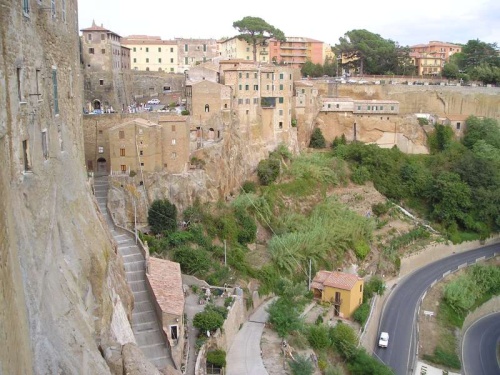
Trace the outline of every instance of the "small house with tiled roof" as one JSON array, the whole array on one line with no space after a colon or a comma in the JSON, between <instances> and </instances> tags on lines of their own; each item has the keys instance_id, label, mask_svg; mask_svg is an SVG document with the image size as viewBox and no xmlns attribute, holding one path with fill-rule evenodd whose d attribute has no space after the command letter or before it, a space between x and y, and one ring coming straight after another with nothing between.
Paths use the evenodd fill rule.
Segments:
<instances>
[{"instance_id":1,"label":"small house with tiled roof","mask_svg":"<svg viewBox=\"0 0 500 375\"><path fill-rule=\"evenodd\" d=\"M334 308L334 315L344 318L350 318L355 310L362 304L364 283L362 278L356 275L337 271L330 271L320 270L315 276L310 287L313 292L316 299L333 304Z\"/></svg>"}]
</instances>

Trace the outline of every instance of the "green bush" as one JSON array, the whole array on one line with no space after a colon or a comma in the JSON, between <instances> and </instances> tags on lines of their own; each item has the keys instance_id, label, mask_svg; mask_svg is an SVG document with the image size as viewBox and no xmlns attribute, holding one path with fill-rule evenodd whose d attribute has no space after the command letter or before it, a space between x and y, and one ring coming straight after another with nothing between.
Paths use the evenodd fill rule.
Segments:
<instances>
[{"instance_id":1,"label":"green bush","mask_svg":"<svg viewBox=\"0 0 500 375\"><path fill-rule=\"evenodd\" d=\"M294 361L290 361L288 362L292 371L292 375L309 375L313 374L314 368L314 366L312 362L306 357L299 354L297 354Z\"/></svg>"},{"instance_id":2,"label":"green bush","mask_svg":"<svg viewBox=\"0 0 500 375\"><path fill-rule=\"evenodd\" d=\"M436 346L435 350L433 355L424 355L423 358L425 360L454 369L461 369L461 364L460 360L458 356L455 352L451 352L446 350L439 346Z\"/></svg>"},{"instance_id":3,"label":"green bush","mask_svg":"<svg viewBox=\"0 0 500 375\"><path fill-rule=\"evenodd\" d=\"M177 209L175 205L170 203L168 199L162 200L155 200L151 205L148 211L148 223L150 226L153 233L158 234L165 232L172 232L176 231L177 227Z\"/></svg>"},{"instance_id":4,"label":"green bush","mask_svg":"<svg viewBox=\"0 0 500 375\"><path fill-rule=\"evenodd\" d=\"M330 329L329 333L333 346L336 350L341 356L349 361L356 353L356 350L358 342L358 337L356 333L349 325L339 322L337 325Z\"/></svg>"},{"instance_id":5,"label":"green bush","mask_svg":"<svg viewBox=\"0 0 500 375\"><path fill-rule=\"evenodd\" d=\"M205 250L201 249L194 249L187 246L183 246L175 250L173 254L173 260L179 263L183 272L184 273L193 275L195 274L201 276L205 274L210 268L211 261L208 254Z\"/></svg>"},{"instance_id":6,"label":"green bush","mask_svg":"<svg viewBox=\"0 0 500 375\"><path fill-rule=\"evenodd\" d=\"M428 119L424 118L420 118L419 116L418 121L419 125L428 125L429 123Z\"/></svg>"},{"instance_id":7,"label":"green bush","mask_svg":"<svg viewBox=\"0 0 500 375\"><path fill-rule=\"evenodd\" d=\"M255 193L256 191L256 186L255 182L246 180L243 184L241 188L243 192L248 193Z\"/></svg>"},{"instance_id":8,"label":"green bush","mask_svg":"<svg viewBox=\"0 0 500 375\"><path fill-rule=\"evenodd\" d=\"M254 242L256 238L257 226L255 220L243 209L236 209L235 215L237 222L239 226L239 231L237 237L238 242L243 245Z\"/></svg>"},{"instance_id":9,"label":"green bush","mask_svg":"<svg viewBox=\"0 0 500 375\"><path fill-rule=\"evenodd\" d=\"M168 242L170 246L175 247L182 245L189 242L193 239L193 235L191 232L187 231L177 231L179 232L174 232L169 234L168 238Z\"/></svg>"},{"instance_id":10,"label":"green bush","mask_svg":"<svg viewBox=\"0 0 500 375\"><path fill-rule=\"evenodd\" d=\"M207 331L209 332L213 332L222 326L224 322L224 317L217 312L212 310L207 310L209 311L205 311L195 314L193 321L193 325L197 328L204 334L206 335Z\"/></svg>"},{"instance_id":11,"label":"green bush","mask_svg":"<svg viewBox=\"0 0 500 375\"><path fill-rule=\"evenodd\" d=\"M380 202L380 203L373 204L371 208L372 208L372 212L378 217L384 215L389 211L390 205L388 202L384 203Z\"/></svg>"},{"instance_id":12,"label":"green bush","mask_svg":"<svg viewBox=\"0 0 500 375\"><path fill-rule=\"evenodd\" d=\"M365 349L357 349L348 364L347 367L351 375L394 375L391 369L380 362L375 358L368 354Z\"/></svg>"},{"instance_id":13,"label":"green bush","mask_svg":"<svg viewBox=\"0 0 500 375\"><path fill-rule=\"evenodd\" d=\"M364 302L368 302L372 297L375 293L379 295L383 295L384 292L386 287L384 282L379 276L375 275L371 277L369 281L364 284L363 295L363 300Z\"/></svg>"},{"instance_id":14,"label":"green bush","mask_svg":"<svg viewBox=\"0 0 500 375\"><path fill-rule=\"evenodd\" d=\"M354 171L351 176L351 180L356 184L361 185L365 184L366 182L370 180L370 173L367 167L363 166L358 166Z\"/></svg>"},{"instance_id":15,"label":"green bush","mask_svg":"<svg viewBox=\"0 0 500 375\"><path fill-rule=\"evenodd\" d=\"M273 326L274 330L277 332L280 337L285 337L293 331L299 329L301 326L301 322L297 308L297 307L293 302L283 298L279 298L270 305L268 309L269 315L269 321Z\"/></svg>"},{"instance_id":16,"label":"green bush","mask_svg":"<svg viewBox=\"0 0 500 375\"><path fill-rule=\"evenodd\" d=\"M186 116L188 116L190 114L189 110L182 110L181 113L181 115Z\"/></svg>"},{"instance_id":17,"label":"green bush","mask_svg":"<svg viewBox=\"0 0 500 375\"><path fill-rule=\"evenodd\" d=\"M313 325L308 327L307 337L310 344L313 349L325 349L331 345L331 340L329 336L328 328L324 325Z\"/></svg>"},{"instance_id":18,"label":"green bush","mask_svg":"<svg viewBox=\"0 0 500 375\"><path fill-rule=\"evenodd\" d=\"M364 240L359 240L354 243L354 251L358 259L363 260L367 256L370 251L370 247L368 243Z\"/></svg>"},{"instance_id":19,"label":"green bush","mask_svg":"<svg viewBox=\"0 0 500 375\"><path fill-rule=\"evenodd\" d=\"M207 352L207 363L208 363L221 368L226 366L226 352L223 350L219 349Z\"/></svg>"},{"instance_id":20,"label":"green bush","mask_svg":"<svg viewBox=\"0 0 500 375\"><path fill-rule=\"evenodd\" d=\"M369 316L370 312L370 307L369 303L365 302L366 303L361 304L355 311L353 315L353 319L358 322L361 326L364 326Z\"/></svg>"},{"instance_id":21,"label":"green bush","mask_svg":"<svg viewBox=\"0 0 500 375\"><path fill-rule=\"evenodd\" d=\"M260 161L257 168L257 174L261 185L267 186L273 182L278 178L280 171L280 160L273 158L271 159L265 159Z\"/></svg>"},{"instance_id":22,"label":"green bush","mask_svg":"<svg viewBox=\"0 0 500 375\"><path fill-rule=\"evenodd\" d=\"M315 128L311 136L309 147L314 148L325 148L326 146L326 141L324 137L320 128Z\"/></svg>"}]
</instances>

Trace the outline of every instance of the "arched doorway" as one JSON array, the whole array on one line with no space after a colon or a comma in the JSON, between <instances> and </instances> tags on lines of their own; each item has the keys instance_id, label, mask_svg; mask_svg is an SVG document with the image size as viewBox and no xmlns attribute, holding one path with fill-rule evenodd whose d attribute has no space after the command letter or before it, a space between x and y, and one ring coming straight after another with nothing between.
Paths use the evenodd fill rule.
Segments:
<instances>
[{"instance_id":1,"label":"arched doorway","mask_svg":"<svg viewBox=\"0 0 500 375\"><path fill-rule=\"evenodd\" d=\"M96 109L99 110L101 109L101 104L100 100L96 99L93 102L93 107L95 111Z\"/></svg>"},{"instance_id":2,"label":"arched doorway","mask_svg":"<svg viewBox=\"0 0 500 375\"><path fill-rule=\"evenodd\" d=\"M215 139L215 132L213 128L210 128L208 134L208 139L212 141Z\"/></svg>"},{"instance_id":3,"label":"arched doorway","mask_svg":"<svg viewBox=\"0 0 500 375\"><path fill-rule=\"evenodd\" d=\"M107 173L107 164L106 159L101 157L97 161L97 169L96 174L100 176L108 174Z\"/></svg>"}]
</instances>

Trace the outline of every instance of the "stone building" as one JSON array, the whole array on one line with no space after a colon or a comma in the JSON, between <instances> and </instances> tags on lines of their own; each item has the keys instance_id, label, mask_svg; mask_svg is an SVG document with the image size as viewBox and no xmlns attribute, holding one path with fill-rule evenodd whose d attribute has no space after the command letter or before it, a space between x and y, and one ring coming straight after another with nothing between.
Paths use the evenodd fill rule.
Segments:
<instances>
[{"instance_id":1,"label":"stone building","mask_svg":"<svg viewBox=\"0 0 500 375\"><path fill-rule=\"evenodd\" d=\"M84 110L89 111L118 111L122 112L131 103L130 52L128 47L122 45L120 36L112 31L97 25L93 22L92 26L88 28L82 29L81 46L84 80Z\"/></svg>"},{"instance_id":2,"label":"stone building","mask_svg":"<svg viewBox=\"0 0 500 375\"><path fill-rule=\"evenodd\" d=\"M314 121L319 111L321 102L319 98L318 90L311 82L299 80L294 82L294 87L295 91L294 96L294 104L292 110L292 126L297 126L297 135L300 149L308 147L313 128L314 128Z\"/></svg>"},{"instance_id":3,"label":"stone building","mask_svg":"<svg viewBox=\"0 0 500 375\"><path fill-rule=\"evenodd\" d=\"M217 41L214 39L202 39L180 38L175 38L178 50L178 73L182 73L188 70L192 67L200 63L211 61L218 56L217 45Z\"/></svg>"},{"instance_id":4,"label":"stone building","mask_svg":"<svg viewBox=\"0 0 500 375\"><path fill-rule=\"evenodd\" d=\"M94 172L98 175L114 174L115 175L147 173L157 172L180 173L184 172L188 168L190 143L189 138L190 122L188 117L171 114L145 112L134 114L114 114L103 116L85 116L83 122L86 166L88 171Z\"/></svg>"},{"instance_id":5,"label":"stone building","mask_svg":"<svg viewBox=\"0 0 500 375\"><path fill-rule=\"evenodd\" d=\"M83 162L82 123L82 90L78 27L77 0L56 1L22 1L0 0L0 165L0 330L3 344L0 353L0 374L76 374L80 373L109 374L110 369L99 349L104 353L127 343L126 333L132 333L126 317L131 311L132 295L126 284L125 276L100 217L96 212Z\"/></svg>"},{"instance_id":6,"label":"stone building","mask_svg":"<svg viewBox=\"0 0 500 375\"><path fill-rule=\"evenodd\" d=\"M220 59L228 60L229 59L240 59L244 60L253 61L253 46L244 40L240 40L236 35L235 37L225 39L218 41L218 47ZM260 44L257 47L257 58L257 62L267 63L271 62L269 54L269 46Z\"/></svg>"}]
</instances>

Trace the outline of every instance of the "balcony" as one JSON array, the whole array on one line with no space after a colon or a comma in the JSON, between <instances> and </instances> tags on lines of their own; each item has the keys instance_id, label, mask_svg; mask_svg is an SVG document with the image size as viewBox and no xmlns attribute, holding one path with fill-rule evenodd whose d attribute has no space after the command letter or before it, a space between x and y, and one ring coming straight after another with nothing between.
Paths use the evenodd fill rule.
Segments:
<instances>
[{"instance_id":1,"label":"balcony","mask_svg":"<svg viewBox=\"0 0 500 375\"><path fill-rule=\"evenodd\" d=\"M302 50L307 50L307 48L306 46L290 45L283 45L283 44L279 46L282 50L285 49Z\"/></svg>"},{"instance_id":2,"label":"balcony","mask_svg":"<svg viewBox=\"0 0 500 375\"><path fill-rule=\"evenodd\" d=\"M280 53L280 56L283 57L299 57L303 58L307 57L307 54L290 53L282 53L284 52Z\"/></svg>"}]
</instances>

